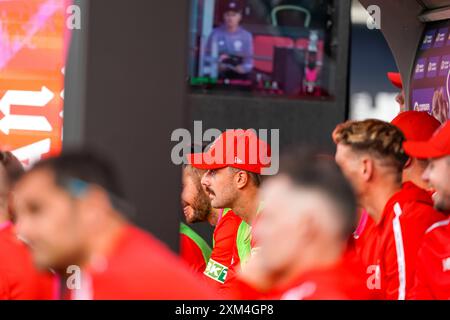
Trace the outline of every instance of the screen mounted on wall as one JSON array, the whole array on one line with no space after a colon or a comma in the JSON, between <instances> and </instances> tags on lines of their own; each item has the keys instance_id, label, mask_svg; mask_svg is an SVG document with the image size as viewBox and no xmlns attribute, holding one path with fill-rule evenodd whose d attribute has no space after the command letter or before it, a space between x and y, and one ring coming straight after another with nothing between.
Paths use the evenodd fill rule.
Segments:
<instances>
[{"instance_id":1,"label":"screen mounted on wall","mask_svg":"<svg viewBox=\"0 0 450 320\"><path fill-rule=\"evenodd\" d=\"M335 60L332 56L332 34L336 33L337 24L334 1L325 0L192 0L190 19L189 81L193 92L211 93L219 92L247 94L259 96L280 96L303 99L328 99L334 96L333 88Z\"/></svg>"}]
</instances>

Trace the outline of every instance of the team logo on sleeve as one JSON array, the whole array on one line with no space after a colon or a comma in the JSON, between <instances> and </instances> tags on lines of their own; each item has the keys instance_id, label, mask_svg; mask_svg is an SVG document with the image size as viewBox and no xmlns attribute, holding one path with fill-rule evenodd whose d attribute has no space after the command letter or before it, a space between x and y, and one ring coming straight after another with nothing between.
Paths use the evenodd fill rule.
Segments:
<instances>
[{"instance_id":1,"label":"team logo on sleeve","mask_svg":"<svg viewBox=\"0 0 450 320\"><path fill-rule=\"evenodd\" d=\"M225 266L217 262L212 259L210 259L206 268L204 272L204 274L210 278L223 284L225 282L228 271L228 267Z\"/></svg>"}]
</instances>

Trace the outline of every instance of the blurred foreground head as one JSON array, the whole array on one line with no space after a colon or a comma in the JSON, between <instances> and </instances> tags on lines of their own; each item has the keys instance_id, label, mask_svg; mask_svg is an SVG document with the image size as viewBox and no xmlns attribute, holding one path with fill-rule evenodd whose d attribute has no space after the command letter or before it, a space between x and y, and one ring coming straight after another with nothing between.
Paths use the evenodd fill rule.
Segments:
<instances>
[{"instance_id":1,"label":"blurred foreground head","mask_svg":"<svg viewBox=\"0 0 450 320\"><path fill-rule=\"evenodd\" d=\"M285 156L281 159L279 175L268 179L262 186L262 197L265 201L265 208L256 226L256 235L261 246L261 260L270 272L286 276L309 270L328 266L338 262L344 250L347 241L354 229L356 217L356 202L353 190L334 161L323 156L298 151Z\"/></svg>"},{"instance_id":2,"label":"blurred foreground head","mask_svg":"<svg viewBox=\"0 0 450 320\"><path fill-rule=\"evenodd\" d=\"M24 238L31 247L33 256L37 265L44 268L52 268L56 270L63 270L70 265L81 265L89 260L93 244L104 247L106 243L101 243L104 231L112 228L119 223L120 217L113 206L112 201L122 195L116 176L115 171L107 160L93 153L87 152L68 152L59 157L41 161L19 179L15 185L17 220L17 230L20 236Z\"/></svg>"},{"instance_id":3,"label":"blurred foreground head","mask_svg":"<svg viewBox=\"0 0 450 320\"><path fill-rule=\"evenodd\" d=\"M341 168L343 172L352 184L359 201L363 202L366 197L370 195L374 188L383 186L385 188L401 187L402 172L408 158L403 149L402 145L405 139L403 133L395 126L389 123L383 121L372 119L361 121L348 121L337 126L333 133L333 139L337 146L336 157L336 162ZM360 203L363 207L364 203Z\"/></svg>"}]
</instances>

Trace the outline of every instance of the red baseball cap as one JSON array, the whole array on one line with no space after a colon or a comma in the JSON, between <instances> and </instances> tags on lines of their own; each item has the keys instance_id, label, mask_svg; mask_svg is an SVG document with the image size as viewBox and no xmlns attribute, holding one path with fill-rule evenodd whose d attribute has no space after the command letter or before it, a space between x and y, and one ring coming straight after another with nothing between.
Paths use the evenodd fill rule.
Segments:
<instances>
[{"instance_id":1,"label":"red baseball cap","mask_svg":"<svg viewBox=\"0 0 450 320\"><path fill-rule=\"evenodd\" d=\"M401 77L400 73L396 72L388 72L387 75L388 79L390 80L393 85L400 89L403 89L403 86Z\"/></svg>"},{"instance_id":2,"label":"red baseball cap","mask_svg":"<svg viewBox=\"0 0 450 320\"><path fill-rule=\"evenodd\" d=\"M213 143L207 152L190 154L187 157L189 164L199 169L206 170L220 169L226 167L232 167L259 174L261 174L261 170L266 167L270 167L270 147L266 142L258 138L254 130L250 129L246 130L239 129L237 130L228 130L222 133Z\"/></svg>"},{"instance_id":3,"label":"red baseball cap","mask_svg":"<svg viewBox=\"0 0 450 320\"><path fill-rule=\"evenodd\" d=\"M433 135L428 141L407 141L403 144L406 153L413 157L426 159L433 158L438 158L446 156L450 156L450 119L440 127Z\"/></svg>"},{"instance_id":4,"label":"red baseball cap","mask_svg":"<svg viewBox=\"0 0 450 320\"><path fill-rule=\"evenodd\" d=\"M426 141L430 139L436 130L440 127L441 123L436 119L432 116L426 112L420 111L405 111L396 116L390 123L394 125L400 129L403 133L407 141Z\"/></svg>"}]
</instances>

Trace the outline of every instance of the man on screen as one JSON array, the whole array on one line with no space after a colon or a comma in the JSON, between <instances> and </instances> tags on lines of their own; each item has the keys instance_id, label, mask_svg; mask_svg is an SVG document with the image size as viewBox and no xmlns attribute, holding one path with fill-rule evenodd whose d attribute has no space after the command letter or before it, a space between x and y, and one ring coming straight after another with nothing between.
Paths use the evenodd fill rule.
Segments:
<instances>
[{"instance_id":1,"label":"man on screen","mask_svg":"<svg viewBox=\"0 0 450 320\"><path fill-rule=\"evenodd\" d=\"M243 8L241 2L234 0L226 2L223 15L224 23L219 27L213 30L210 36L205 50L206 60L209 64L211 68L211 77L215 78L215 73L221 79L237 79L244 80L248 79L253 67L253 35L240 26L243 16Z\"/></svg>"}]
</instances>

